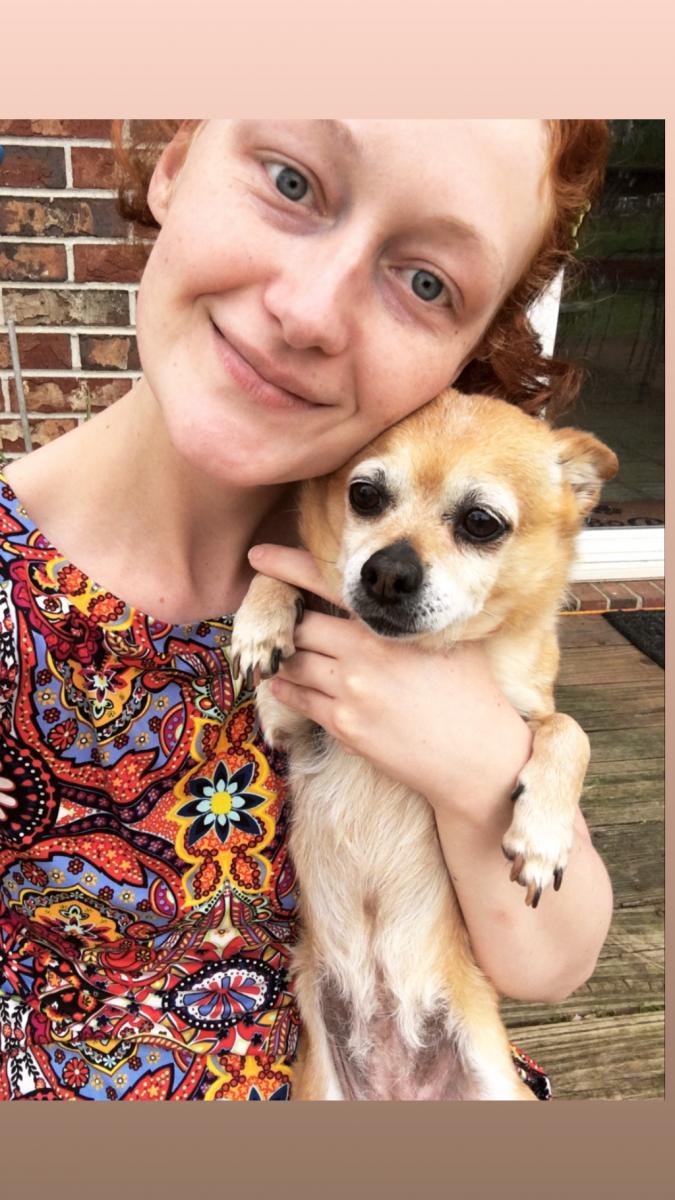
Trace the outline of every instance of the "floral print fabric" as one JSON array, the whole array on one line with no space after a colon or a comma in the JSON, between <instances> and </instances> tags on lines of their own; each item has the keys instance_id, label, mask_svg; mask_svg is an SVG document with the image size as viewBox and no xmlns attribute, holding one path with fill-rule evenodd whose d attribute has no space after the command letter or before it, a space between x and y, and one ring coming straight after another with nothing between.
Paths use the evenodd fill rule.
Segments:
<instances>
[{"instance_id":1,"label":"floral print fabric","mask_svg":"<svg viewBox=\"0 0 675 1200\"><path fill-rule=\"evenodd\" d=\"M299 1021L286 971L294 932L295 884L287 852L283 760L267 749L258 728L252 693L236 688L229 665L230 616L179 627L160 622L125 604L65 559L34 526L6 480L0 474L0 773L14 780L17 808L5 807L0 834L0 1099L287 1099Z\"/></svg>"}]
</instances>

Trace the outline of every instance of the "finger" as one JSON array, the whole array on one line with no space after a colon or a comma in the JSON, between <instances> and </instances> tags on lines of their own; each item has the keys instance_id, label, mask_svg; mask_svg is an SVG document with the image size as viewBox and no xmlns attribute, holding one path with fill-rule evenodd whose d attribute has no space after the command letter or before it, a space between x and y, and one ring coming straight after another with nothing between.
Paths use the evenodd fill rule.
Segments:
<instances>
[{"instance_id":1,"label":"finger","mask_svg":"<svg viewBox=\"0 0 675 1200\"><path fill-rule=\"evenodd\" d=\"M320 565L307 550L265 543L252 547L248 555L251 565L262 574L268 575L310 592L339 607L345 607L341 597L332 591L324 578Z\"/></svg>"},{"instance_id":2,"label":"finger","mask_svg":"<svg viewBox=\"0 0 675 1200\"><path fill-rule=\"evenodd\" d=\"M300 686L286 679L282 679L277 675L269 684L274 696L284 704L332 733L332 726L331 713L335 702L332 698L311 688Z\"/></svg>"},{"instance_id":3,"label":"finger","mask_svg":"<svg viewBox=\"0 0 675 1200\"><path fill-rule=\"evenodd\" d=\"M358 622L327 614L306 610L302 623L297 626L294 632L294 643L296 648L323 654L329 657L336 657L354 644L362 631Z\"/></svg>"},{"instance_id":4,"label":"finger","mask_svg":"<svg viewBox=\"0 0 675 1200\"><path fill-rule=\"evenodd\" d=\"M286 680L298 686L311 689L333 698L337 696L338 686L338 674L336 660L319 653L297 650L294 655L280 664L277 678Z\"/></svg>"},{"instance_id":5,"label":"finger","mask_svg":"<svg viewBox=\"0 0 675 1200\"><path fill-rule=\"evenodd\" d=\"M6 777L0 776L0 790L13 789L16 787L14 781Z\"/></svg>"}]
</instances>

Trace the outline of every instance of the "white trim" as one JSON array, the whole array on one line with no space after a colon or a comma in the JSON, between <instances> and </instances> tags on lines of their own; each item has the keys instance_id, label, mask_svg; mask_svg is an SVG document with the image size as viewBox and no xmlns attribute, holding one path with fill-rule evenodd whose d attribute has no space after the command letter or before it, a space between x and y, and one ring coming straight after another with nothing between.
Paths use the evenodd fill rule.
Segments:
<instances>
[{"instance_id":1,"label":"white trim","mask_svg":"<svg viewBox=\"0 0 675 1200\"><path fill-rule=\"evenodd\" d=\"M23 188L8 186L0 186L0 198L4 197L21 199L26 198L41 199L49 203L66 198L75 199L85 198L98 199L114 198L118 195L116 189L91 189L69 188L64 187L47 189L43 188Z\"/></svg>"},{"instance_id":2,"label":"white trim","mask_svg":"<svg viewBox=\"0 0 675 1200\"><path fill-rule=\"evenodd\" d=\"M66 176L66 187L69 191L73 189L73 177L71 153L71 146L67 142L64 148L65 174Z\"/></svg>"},{"instance_id":3,"label":"white trim","mask_svg":"<svg viewBox=\"0 0 675 1200\"><path fill-rule=\"evenodd\" d=\"M583 529L577 540L577 557L571 576L572 581L583 582L654 578L665 577L665 540L663 527L622 528Z\"/></svg>"},{"instance_id":4,"label":"white trim","mask_svg":"<svg viewBox=\"0 0 675 1200\"><path fill-rule=\"evenodd\" d=\"M54 334L67 335L80 333L87 336L107 335L124 336L135 336L135 328L131 326L91 326L79 324L75 325L25 325L17 326L17 335L26 334ZM6 332L6 324L0 320L0 332ZM2 288L0 288L0 318L2 315Z\"/></svg>"},{"instance_id":5,"label":"white trim","mask_svg":"<svg viewBox=\"0 0 675 1200\"><path fill-rule=\"evenodd\" d=\"M79 291L127 291L138 286L134 283L113 281L109 282L95 281L39 281L13 281L1 284L5 292L33 290L33 291L56 290Z\"/></svg>"},{"instance_id":6,"label":"white trim","mask_svg":"<svg viewBox=\"0 0 675 1200\"><path fill-rule=\"evenodd\" d=\"M87 369L85 370L72 366L68 368L54 368L46 367L22 368L21 374L24 379L44 379L48 381L60 379L101 378L105 377L114 378L130 375L138 375L138 370L115 368ZM13 372L11 368L1 368L0 377L13 378Z\"/></svg>"},{"instance_id":7,"label":"white trim","mask_svg":"<svg viewBox=\"0 0 675 1200\"><path fill-rule=\"evenodd\" d=\"M153 245L155 239L151 237L145 238L141 236L131 237L122 237L68 234L60 237L52 236L11 234L9 235L0 235L0 244L13 244L48 245L53 244L64 245L106 245Z\"/></svg>"},{"instance_id":8,"label":"white trim","mask_svg":"<svg viewBox=\"0 0 675 1200\"><path fill-rule=\"evenodd\" d=\"M18 135L11 135L1 134L0 138L4 146L17 145L29 148L34 146L51 147L65 147L71 145L96 148L111 148L111 142L105 139L81 138L74 136L49 137L45 135L34 136L30 134Z\"/></svg>"}]
</instances>

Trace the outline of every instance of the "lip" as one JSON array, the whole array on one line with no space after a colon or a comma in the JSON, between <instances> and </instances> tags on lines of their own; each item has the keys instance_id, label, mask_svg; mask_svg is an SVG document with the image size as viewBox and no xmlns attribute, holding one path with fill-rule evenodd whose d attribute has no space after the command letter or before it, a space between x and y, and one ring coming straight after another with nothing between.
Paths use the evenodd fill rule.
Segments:
<instances>
[{"instance_id":1,"label":"lip","mask_svg":"<svg viewBox=\"0 0 675 1200\"><path fill-rule=\"evenodd\" d=\"M227 337L211 318L217 354L220 360L225 366L232 378L249 394L269 408L306 410L326 407L325 403L311 399L297 390L297 382L273 369L256 353L251 351L241 343L235 343L229 334Z\"/></svg>"}]
</instances>

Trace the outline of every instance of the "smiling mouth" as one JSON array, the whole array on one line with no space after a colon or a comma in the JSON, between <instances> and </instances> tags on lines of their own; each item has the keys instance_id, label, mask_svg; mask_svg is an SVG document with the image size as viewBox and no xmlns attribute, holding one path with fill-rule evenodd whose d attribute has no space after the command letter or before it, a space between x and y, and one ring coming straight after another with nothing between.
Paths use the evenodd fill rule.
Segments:
<instances>
[{"instance_id":1,"label":"smiling mouth","mask_svg":"<svg viewBox=\"0 0 675 1200\"><path fill-rule=\"evenodd\" d=\"M229 374L242 389L269 408L291 410L308 410L327 407L327 404L312 400L275 382L262 373L245 354L234 345L211 319L216 349L221 364L225 366Z\"/></svg>"}]
</instances>

